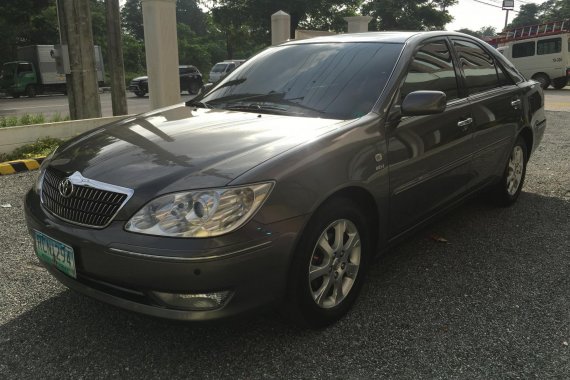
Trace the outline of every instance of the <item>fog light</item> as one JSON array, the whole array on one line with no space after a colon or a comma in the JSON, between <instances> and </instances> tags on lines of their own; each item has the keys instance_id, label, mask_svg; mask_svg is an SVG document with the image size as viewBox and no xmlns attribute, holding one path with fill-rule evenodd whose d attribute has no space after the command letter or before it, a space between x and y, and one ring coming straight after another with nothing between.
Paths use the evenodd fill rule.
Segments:
<instances>
[{"instance_id":1,"label":"fog light","mask_svg":"<svg viewBox=\"0 0 570 380\"><path fill-rule=\"evenodd\" d=\"M218 309L224 305L230 295L230 291L223 291L219 292L194 294L179 294L175 293L153 292L155 296L168 306L171 307L188 310L202 311Z\"/></svg>"}]
</instances>

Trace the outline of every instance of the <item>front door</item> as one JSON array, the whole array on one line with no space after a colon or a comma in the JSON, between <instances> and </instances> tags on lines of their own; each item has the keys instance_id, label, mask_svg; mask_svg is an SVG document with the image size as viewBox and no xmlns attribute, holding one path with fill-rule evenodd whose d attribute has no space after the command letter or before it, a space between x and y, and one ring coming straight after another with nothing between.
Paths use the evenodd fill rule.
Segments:
<instances>
[{"instance_id":1,"label":"front door","mask_svg":"<svg viewBox=\"0 0 570 380\"><path fill-rule=\"evenodd\" d=\"M459 196L466 191L472 178L470 171L471 157L473 152L472 137L473 117L468 99L459 97L457 74L447 40L440 39L427 42L417 51L401 88L401 100L410 92L421 90L430 90L443 91L447 97L447 108L442 114L423 116L403 117L397 127L391 127L388 137L388 153L390 177L390 235L394 236L406 230L433 212L440 206Z\"/></svg>"}]
</instances>

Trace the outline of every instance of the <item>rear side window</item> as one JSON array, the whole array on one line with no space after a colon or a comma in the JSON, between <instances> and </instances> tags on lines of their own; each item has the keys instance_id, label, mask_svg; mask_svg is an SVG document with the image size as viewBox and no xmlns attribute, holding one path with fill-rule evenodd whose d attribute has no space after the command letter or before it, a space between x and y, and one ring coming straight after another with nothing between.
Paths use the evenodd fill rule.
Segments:
<instances>
[{"instance_id":1,"label":"rear side window","mask_svg":"<svg viewBox=\"0 0 570 380\"><path fill-rule=\"evenodd\" d=\"M561 52L562 41L561 38L554 38L550 39L547 39L538 41L537 44L537 54L540 55L552 54Z\"/></svg>"},{"instance_id":2,"label":"rear side window","mask_svg":"<svg viewBox=\"0 0 570 380\"><path fill-rule=\"evenodd\" d=\"M530 41L532 42L528 42L513 44L512 49L512 56L513 58L517 58L533 56L535 55L535 41Z\"/></svg>"},{"instance_id":3,"label":"rear side window","mask_svg":"<svg viewBox=\"0 0 570 380\"><path fill-rule=\"evenodd\" d=\"M498 79L497 71L493 59L490 54L474 43L463 40L452 40L458 55L461 68L465 74L466 80L466 84L469 89L470 94L483 92L500 86Z\"/></svg>"},{"instance_id":4,"label":"rear side window","mask_svg":"<svg viewBox=\"0 0 570 380\"><path fill-rule=\"evenodd\" d=\"M411 92L421 90L441 91L445 93L448 101L458 98L457 81L452 58L447 44L443 41L435 41L422 46L415 56L408 70L408 73L401 89L402 99Z\"/></svg>"}]
</instances>

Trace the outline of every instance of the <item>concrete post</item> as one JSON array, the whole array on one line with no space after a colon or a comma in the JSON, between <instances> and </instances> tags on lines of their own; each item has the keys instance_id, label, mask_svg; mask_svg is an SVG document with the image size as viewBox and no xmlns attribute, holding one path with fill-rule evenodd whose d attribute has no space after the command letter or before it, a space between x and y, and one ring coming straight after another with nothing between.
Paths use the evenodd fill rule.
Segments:
<instances>
[{"instance_id":1,"label":"concrete post","mask_svg":"<svg viewBox=\"0 0 570 380\"><path fill-rule=\"evenodd\" d=\"M272 41L272 45L276 45L286 41L290 38L291 19L290 15L283 11L278 11L271 16L271 25L272 35L271 37Z\"/></svg>"},{"instance_id":2,"label":"concrete post","mask_svg":"<svg viewBox=\"0 0 570 380\"><path fill-rule=\"evenodd\" d=\"M352 17L345 17L344 20L348 22L348 33L357 33L368 32L368 24L373 19L369 16L354 16Z\"/></svg>"},{"instance_id":3,"label":"concrete post","mask_svg":"<svg viewBox=\"0 0 570 380\"><path fill-rule=\"evenodd\" d=\"M179 62L176 23L176 0L142 0L143 20L145 43L148 80L151 108L154 109L178 103L181 101L178 68Z\"/></svg>"},{"instance_id":4,"label":"concrete post","mask_svg":"<svg viewBox=\"0 0 570 380\"><path fill-rule=\"evenodd\" d=\"M110 65L109 69L111 80L112 109L115 116L128 114L126 95L126 88L124 68L121 29L121 22L119 6L119 2L115 0L105 0L107 28L107 39L108 57Z\"/></svg>"}]
</instances>

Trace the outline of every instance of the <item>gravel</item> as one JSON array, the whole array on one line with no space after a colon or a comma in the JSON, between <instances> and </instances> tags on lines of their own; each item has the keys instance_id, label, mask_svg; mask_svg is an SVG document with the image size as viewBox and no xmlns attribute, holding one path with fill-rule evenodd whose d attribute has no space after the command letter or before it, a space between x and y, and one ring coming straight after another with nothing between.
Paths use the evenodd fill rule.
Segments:
<instances>
[{"instance_id":1,"label":"gravel","mask_svg":"<svg viewBox=\"0 0 570 380\"><path fill-rule=\"evenodd\" d=\"M301 330L289 324L272 311L259 312L239 319L214 323L188 324L159 320L129 313L84 297L66 289L38 265L23 219L23 194L33 183L36 173L27 173L0 177L0 207L0 222L0 378L231 378L373 378L551 378L566 379L570 377L570 176L570 113L549 112L547 129L543 142L529 163L524 191L516 205L505 209L494 208L482 197L469 201L436 223L417 233L374 263L359 300L349 315L334 326L318 331ZM444 237L448 243L435 241L434 235Z\"/></svg>"}]
</instances>

